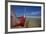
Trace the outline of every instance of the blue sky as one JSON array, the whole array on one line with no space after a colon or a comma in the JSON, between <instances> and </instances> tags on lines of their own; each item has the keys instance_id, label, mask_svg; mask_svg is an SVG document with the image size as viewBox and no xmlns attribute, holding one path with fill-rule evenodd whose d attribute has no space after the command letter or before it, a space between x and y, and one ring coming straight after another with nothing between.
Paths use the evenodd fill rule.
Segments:
<instances>
[{"instance_id":1,"label":"blue sky","mask_svg":"<svg viewBox=\"0 0 46 34\"><path fill-rule=\"evenodd\" d=\"M14 11L16 14L16 16L24 16L24 14L27 16L41 16L41 7L39 6L23 6L11 5L11 11Z\"/></svg>"}]
</instances>

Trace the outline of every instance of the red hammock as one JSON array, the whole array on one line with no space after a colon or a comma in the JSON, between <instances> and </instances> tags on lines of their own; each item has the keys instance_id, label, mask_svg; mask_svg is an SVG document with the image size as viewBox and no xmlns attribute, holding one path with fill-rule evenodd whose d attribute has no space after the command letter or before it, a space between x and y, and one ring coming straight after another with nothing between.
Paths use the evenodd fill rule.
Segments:
<instances>
[{"instance_id":1,"label":"red hammock","mask_svg":"<svg viewBox=\"0 0 46 34\"><path fill-rule=\"evenodd\" d=\"M19 17L19 24L15 25L17 26L21 26L24 27L25 22L25 18L26 17L23 16Z\"/></svg>"}]
</instances>

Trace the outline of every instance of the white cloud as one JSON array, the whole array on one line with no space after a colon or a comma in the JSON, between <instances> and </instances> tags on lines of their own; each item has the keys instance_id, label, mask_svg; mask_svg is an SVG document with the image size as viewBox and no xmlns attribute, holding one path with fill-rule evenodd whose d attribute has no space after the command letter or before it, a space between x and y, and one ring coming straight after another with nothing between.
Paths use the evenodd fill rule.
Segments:
<instances>
[{"instance_id":1,"label":"white cloud","mask_svg":"<svg viewBox=\"0 0 46 34\"><path fill-rule=\"evenodd\" d=\"M40 11L38 11L34 12L36 11L32 12L29 14L34 15L39 15L40 13Z\"/></svg>"},{"instance_id":2,"label":"white cloud","mask_svg":"<svg viewBox=\"0 0 46 34\"><path fill-rule=\"evenodd\" d=\"M30 13L26 12L26 15L39 15L40 13L40 11L34 11L32 12L28 12Z\"/></svg>"}]
</instances>

